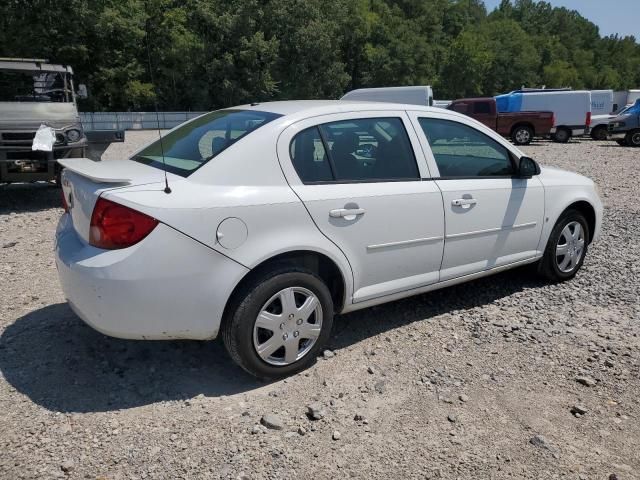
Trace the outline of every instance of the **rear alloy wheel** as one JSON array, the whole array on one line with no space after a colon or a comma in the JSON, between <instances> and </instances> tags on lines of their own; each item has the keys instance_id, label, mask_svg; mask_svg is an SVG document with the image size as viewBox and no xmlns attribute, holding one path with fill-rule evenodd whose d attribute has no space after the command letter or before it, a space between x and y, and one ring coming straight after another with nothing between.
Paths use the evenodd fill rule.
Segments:
<instances>
[{"instance_id":1,"label":"rear alloy wheel","mask_svg":"<svg viewBox=\"0 0 640 480\"><path fill-rule=\"evenodd\" d=\"M327 286L312 272L298 267L282 265L263 275L256 276L236 297L223 323L222 334L225 345L234 361L254 376L267 379L278 378L296 373L312 364L329 336L333 318L333 301Z\"/></svg>"},{"instance_id":2,"label":"rear alloy wheel","mask_svg":"<svg viewBox=\"0 0 640 480\"><path fill-rule=\"evenodd\" d=\"M640 147L640 130L635 130L628 133L625 138L626 144L633 147Z\"/></svg>"},{"instance_id":3,"label":"rear alloy wheel","mask_svg":"<svg viewBox=\"0 0 640 480\"><path fill-rule=\"evenodd\" d=\"M582 265L588 248L589 232L587 223L583 215L575 210L567 210L558 221L552 231L543 256L539 264L539 272L552 281L563 281L574 277Z\"/></svg>"},{"instance_id":4,"label":"rear alloy wheel","mask_svg":"<svg viewBox=\"0 0 640 480\"><path fill-rule=\"evenodd\" d=\"M553 140L559 143L567 143L571 137L571 132L567 129L563 128L559 128L554 134L553 136Z\"/></svg>"},{"instance_id":5,"label":"rear alloy wheel","mask_svg":"<svg viewBox=\"0 0 640 480\"><path fill-rule=\"evenodd\" d=\"M603 126L598 126L593 129L590 134L593 140L602 141L606 140L607 138L607 127Z\"/></svg>"},{"instance_id":6,"label":"rear alloy wheel","mask_svg":"<svg viewBox=\"0 0 640 480\"><path fill-rule=\"evenodd\" d=\"M513 142L517 145L526 145L530 144L532 140L534 135L534 131L530 127L523 125L514 128L511 137Z\"/></svg>"},{"instance_id":7,"label":"rear alloy wheel","mask_svg":"<svg viewBox=\"0 0 640 480\"><path fill-rule=\"evenodd\" d=\"M287 287L274 294L263 306L254 323L253 338L253 344L254 348L262 360L271 365L281 366L290 365L303 358L312 348L318 339L322 328L323 313L321 304L316 295L310 290L300 287Z\"/></svg>"}]
</instances>

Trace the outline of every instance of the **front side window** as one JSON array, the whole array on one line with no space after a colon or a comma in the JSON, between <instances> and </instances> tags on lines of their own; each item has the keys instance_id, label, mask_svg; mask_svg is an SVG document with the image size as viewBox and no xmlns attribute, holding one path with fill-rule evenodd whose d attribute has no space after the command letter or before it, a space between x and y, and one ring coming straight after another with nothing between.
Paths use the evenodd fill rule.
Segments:
<instances>
[{"instance_id":1,"label":"front side window","mask_svg":"<svg viewBox=\"0 0 640 480\"><path fill-rule=\"evenodd\" d=\"M454 121L430 118L420 118L419 122L429 143L441 176L447 178L461 178L510 176L514 174L514 169L508 150L502 145L476 129Z\"/></svg>"},{"instance_id":2,"label":"front side window","mask_svg":"<svg viewBox=\"0 0 640 480\"><path fill-rule=\"evenodd\" d=\"M291 143L291 157L295 168L303 183L335 181L350 182L416 180L420 178L416 161L408 135L400 118L367 118L327 123L306 130L298 134Z\"/></svg>"},{"instance_id":3,"label":"front side window","mask_svg":"<svg viewBox=\"0 0 640 480\"><path fill-rule=\"evenodd\" d=\"M149 165L172 172L185 177L192 173L234 143L253 131L280 116L270 112L235 110L219 110L201 116L179 127L152 144L135 155L132 160Z\"/></svg>"}]
</instances>

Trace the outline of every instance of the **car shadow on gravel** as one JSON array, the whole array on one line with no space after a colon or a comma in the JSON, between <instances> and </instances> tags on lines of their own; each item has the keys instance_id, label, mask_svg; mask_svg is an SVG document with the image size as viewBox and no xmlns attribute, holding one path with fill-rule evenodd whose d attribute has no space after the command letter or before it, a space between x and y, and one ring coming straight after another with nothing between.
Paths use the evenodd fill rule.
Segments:
<instances>
[{"instance_id":1,"label":"car shadow on gravel","mask_svg":"<svg viewBox=\"0 0 640 480\"><path fill-rule=\"evenodd\" d=\"M485 306L503 298L524 290L539 288L548 284L536 276L530 267L526 266L469 282L357 311L339 317L335 320L329 348L338 349L357 343L363 339L384 333L417 321L426 321L441 314L458 312L463 316L465 311L479 306ZM468 327L473 329L473 324Z\"/></svg>"},{"instance_id":2,"label":"car shadow on gravel","mask_svg":"<svg viewBox=\"0 0 640 480\"><path fill-rule=\"evenodd\" d=\"M65 302L44 307L24 315L6 328L0 337L0 372L13 387L36 403L52 411L69 412L94 412L118 410L165 401L186 400L201 394L212 397L245 392L266 385L250 376L233 363L220 341L209 342L187 341L134 341L117 339L105 336L86 325L72 312ZM419 321L426 321L442 313L461 312L477 306L486 305L519 291L544 285L525 269L518 269L487 278L340 316L335 320L329 348L338 349L355 344L367 338Z\"/></svg>"},{"instance_id":3,"label":"car shadow on gravel","mask_svg":"<svg viewBox=\"0 0 640 480\"><path fill-rule=\"evenodd\" d=\"M5 215L11 213L30 212L34 212L56 208L62 208L61 190L52 183L40 182L34 183L0 184L0 215Z\"/></svg>"},{"instance_id":4,"label":"car shadow on gravel","mask_svg":"<svg viewBox=\"0 0 640 480\"><path fill-rule=\"evenodd\" d=\"M0 337L0 371L8 383L36 403L52 411L69 412L96 412L123 409L165 401L190 399L200 394L213 397L243 392L265 385L244 372L231 361L220 342L176 341L136 341L117 339L105 336L86 325L73 313L65 302L44 307L27 314L8 326Z\"/></svg>"}]
</instances>

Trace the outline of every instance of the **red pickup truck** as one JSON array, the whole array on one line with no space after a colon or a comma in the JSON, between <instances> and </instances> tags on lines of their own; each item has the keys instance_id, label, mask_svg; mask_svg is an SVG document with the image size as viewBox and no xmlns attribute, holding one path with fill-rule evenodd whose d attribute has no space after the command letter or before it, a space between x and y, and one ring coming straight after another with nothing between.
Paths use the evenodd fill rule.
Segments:
<instances>
[{"instance_id":1,"label":"red pickup truck","mask_svg":"<svg viewBox=\"0 0 640 480\"><path fill-rule=\"evenodd\" d=\"M497 111L495 98L491 97L485 98L468 98L455 100L446 108L467 115L479 121L503 136L508 137L517 145L528 145L534 137L544 137L550 135L555 122L554 113L549 111L535 111L502 113Z\"/></svg>"}]
</instances>

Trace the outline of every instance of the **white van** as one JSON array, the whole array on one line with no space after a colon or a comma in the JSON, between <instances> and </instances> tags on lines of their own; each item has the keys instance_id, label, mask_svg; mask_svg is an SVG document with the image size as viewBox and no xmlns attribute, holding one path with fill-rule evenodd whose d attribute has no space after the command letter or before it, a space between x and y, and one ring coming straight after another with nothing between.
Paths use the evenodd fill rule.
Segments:
<instances>
[{"instance_id":1,"label":"white van","mask_svg":"<svg viewBox=\"0 0 640 480\"><path fill-rule=\"evenodd\" d=\"M433 89L429 86L403 86L401 87L393 87L365 88L353 90L344 95L340 100L361 101L369 101L393 103L406 104L412 104L424 106L433 106Z\"/></svg>"},{"instance_id":2,"label":"white van","mask_svg":"<svg viewBox=\"0 0 640 480\"><path fill-rule=\"evenodd\" d=\"M598 115L610 115L613 111L613 102L614 94L613 90L591 90L591 107L592 117Z\"/></svg>"},{"instance_id":3,"label":"white van","mask_svg":"<svg viewBox=\"0 0 640 480\"><path fill-rule=\"evenodd\" d=\"M558 142L565 143L573 136L581 136L589 133L589 128L591 120L591 91L571 91L567 90L555 91L524 91L520 90L505 94L496 96L497 107L499 112L542 111L552 111L555 115L555 125L552 131L552 139Z\"/></svg>"}]
</instances>

